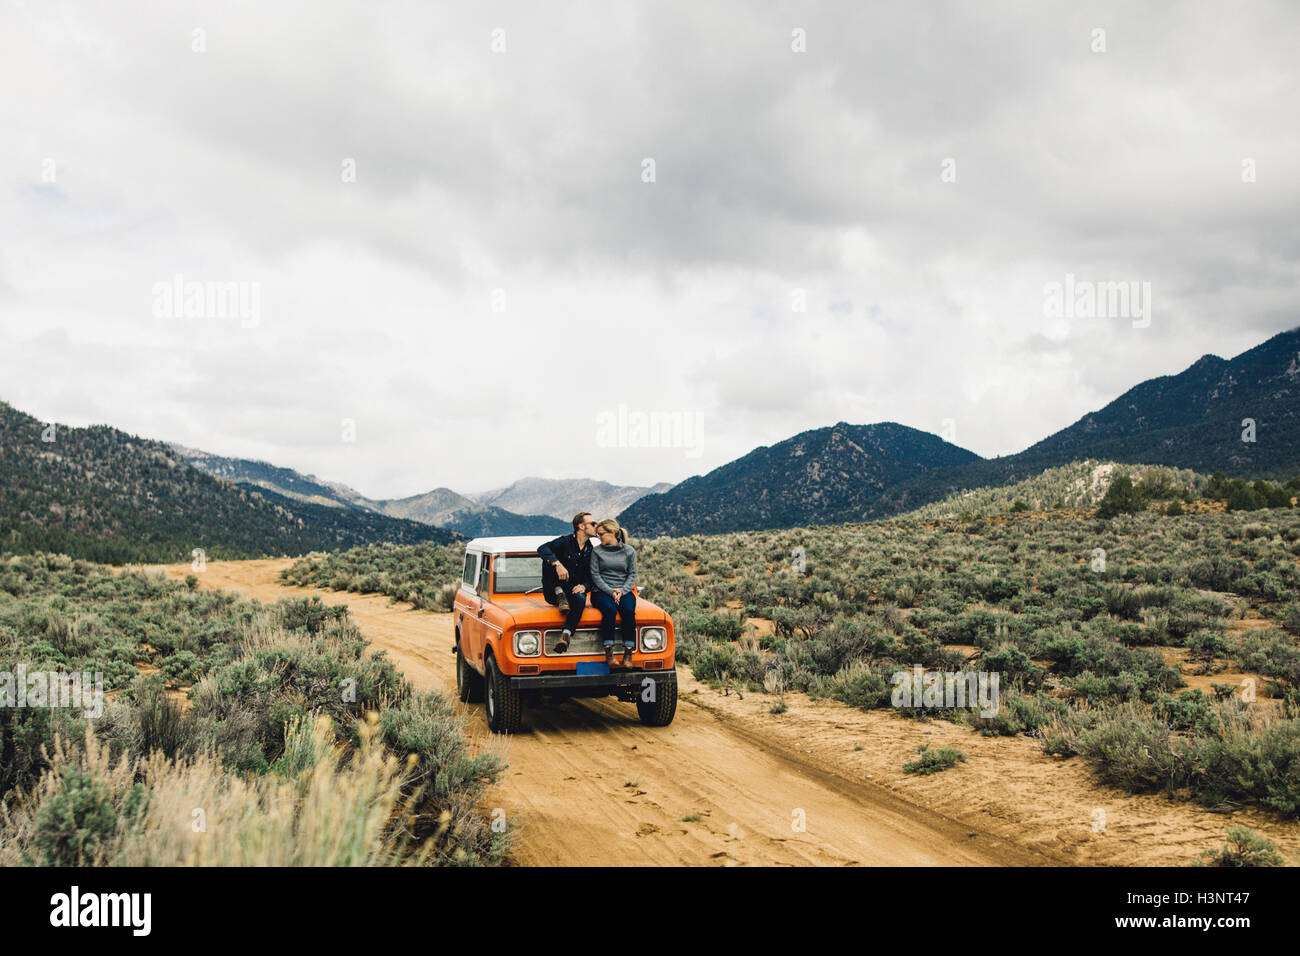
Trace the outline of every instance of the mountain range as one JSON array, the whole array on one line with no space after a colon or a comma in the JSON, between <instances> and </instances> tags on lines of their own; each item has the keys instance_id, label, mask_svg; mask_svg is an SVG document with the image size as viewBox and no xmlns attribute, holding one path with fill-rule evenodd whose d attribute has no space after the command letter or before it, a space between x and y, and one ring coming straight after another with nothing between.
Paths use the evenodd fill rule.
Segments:
<instances>
[{"instance_id":1,"label":"mountain range","mask_svg":"<svg viewBox=\"0 0 1300 956\"><path fill-rule=\"evenodd\" d=\"M409 544L428 542L447 544L462 538L453 531L369 512L348 511L237 486L193 468L171 446L101 425L77 428L45 423L0 401L0 549L13 552L50 551L106 563L188 561L196 548L213 558L235 558L347 548L380 541Z\"/></svg>"},{"instance_id":2,"label":"mountain range","mask_svg":"<svg viewBox=\"0 0 1300 956\"><path fill-rule=\"evenodd\" d=\"M402 499L371 500L345 485L263 462L226 458L130 435L105 425L77 428L48 425L0 401L0 550L48 550L105 562L177 560L202 547L212 558L301 553L375 543L452 542L465 535L562 534L577 507L617 516L637 536L720 532L872 520L893 515L972 489L1006 486L1068 463L1088 460L1165 466L1244 477L1288 478L1300 472L1300 330L1295 328L1228 360L1208 354L1181 372L1141 382L1105 406L1015 455L986 459L925 432L896 423L855 425L844 422L804 432L674 486L617 486L594 480L521 479L509 486L468 496L443 488Z\"/></svg>"},{"instance_id":3,"label":"mountain range","mask_svg":"<svg viewBox=\"0 0 1300 956\"><path fill-rule=\"evenodd\" d=\"M978 455L926 432L895 423L856 425L841 422L836 425L804 432L770 447L764 446L703 476L688 479L666 493L644 497L623 512L618 520L638 536L757 529L855 521L921 504L893 491L908 479L946 468L980 460Z\"/></svg>"},{"instance_id":4,"label":"mountain range","mask_svg":"<svg viewBox=\"0 0 1300 956\"><path fill-rule=\"evenodd\" d=\"M500 535L561 534L570 529L569 523L545 514L519 514L491 504L482 504L447 488L438 488L422 494L399 499L370 499L344 484L326 481L262 461L223 457L178 445L173 447L189 464L208 474L234 483L241 487L269 492L297 502L353 512L369 513L410 520L450 530L469 537Z\"/></svg>"},{"instance_id":5,"label":"mountain range","mask_svg":"<svg viewBox=\"0 0 1300 956\"><path fill-rule=\"evenodd\" d=\"M563 520L568 523L579 508L584 508L598 517L615 516L647 494L660 494L672 488L672 483L662 482L650 487L636 486L616 486L607 482L588 479L547 479L535 477L525 477L504 488L468 495L480 505L496 506L513 512L549 515Z\"/></svg>"},{"instance_id":6,"label":"mountain range","mask_svg":"<svg viewBox=\"0 0 1300 956\"><path fill-rule=\"evenodd\" d=\"M1300 461L1300 329L1281 333L1230 360L1207 354L1179 374L1154 378L1139 384L1104 407L1014 456L1033 466L1059 464L1087 457L1168 465L1206 472L1219 471L1245 477L1292 477Z\"/></svg>"},{"instance_id":7,"label":"mountain range","mask_svg":"<svg viewBox=\"0 0 1300 956\"><path fill-rule=\"evenodd\" d=\"M1086 459L1168 466L1247 477L1286 478L1300 472L1300 328L1277 335L1230 360L1207 354L1180 373L1144 381L1103 407L1015 455L986 460L927 433L896 424L838 425L808 431L685 481L665 493L642 497L618 517L639 536L692 534L869 520L891 516L969 489L1005 485L1029 478L1049 468Z\"/></svg>"}]
</instances>

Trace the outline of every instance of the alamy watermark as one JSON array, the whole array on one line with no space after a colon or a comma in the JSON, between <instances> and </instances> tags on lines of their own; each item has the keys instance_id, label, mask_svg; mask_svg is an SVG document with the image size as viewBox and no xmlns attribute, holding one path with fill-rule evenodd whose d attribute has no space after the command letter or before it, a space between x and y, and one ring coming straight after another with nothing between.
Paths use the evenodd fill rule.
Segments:
<instances>
[{"instance_id":1,"label":"alamy watermark","mask_svg":"<svg viewBox=\"0 0 1300 956\"><path fill-rule=\"evenodd\" d=\"M152 312L156 318L178 318L239 319L242 328L255 328L260 324L261 282L235 281L224 282L187 280L178 272L170 282L156 282L152 288L153 301Z\"/></svg>"},{"instance_id":2,"label":"alamy watermark","mask_svg":"<svg viewBox=\"0 0 1300 956\"><path fill-rule=\"evenodd\" d=\"M935 670L924 671L918 664L910 671L896 671L890 680L894 686L890 703L895 707L944 708L977 708L980 717L989 718L999 713L999 694L1000 672L969 671L965 672L943 672Z\"/></svg>"},{"instance_id":3,"label":"alamy watermark","mask_svg":"<svg viewBox=\"0 0 1300 956\"><path fill-rule=\"evenodd\" d=\"M152 896L150 892L99 892L82 892L79 886L74 884L67 893L57 893L51 896L49 922L52 927L68 928L85 927L129 927L135 937L150 936Z\"/></svg>"},{"instance_id":4,"label":"alamy watermark","mask_svg":"<svg viewBox=\"0 0 1300 956\"><path fill-rule=\"evenodd\" d=\"M696 458L702 454L702 416L699 412L630 410L626 404L619 404L616 410L599 412L596 418L596 445L602 448L682 448L686 458Z\"/></svg>"},{"instance_id":5,"label":"alamy watermark","mask_svg":"<svg viewBox=\"0 0 1300 956\"><path fill-rule=\"evenodd\" d=\"M103 715L104 694L103 672L27 671L26 665L19 663L16 672L0 671L0 707L15 708L33 707L46 708L81 708L86 718L97 718Z\"/></svg>"},{"instance_id":6,"label":"alamy watermark","mask_svg":"<svg viewBox=\"0 0 1300 956\"><path fill-rule=\"evenodd\" d=\"M1152 294L1150 281L1111 281L1099 282L1076 279L1073 273L1067 273L1064 282L1054 281L1045 284L1043 309L1045 317L1054 319L1095 318L1131 318L1133 328L1147 328L1152 322Z\"/></svg>"}]
</instances>

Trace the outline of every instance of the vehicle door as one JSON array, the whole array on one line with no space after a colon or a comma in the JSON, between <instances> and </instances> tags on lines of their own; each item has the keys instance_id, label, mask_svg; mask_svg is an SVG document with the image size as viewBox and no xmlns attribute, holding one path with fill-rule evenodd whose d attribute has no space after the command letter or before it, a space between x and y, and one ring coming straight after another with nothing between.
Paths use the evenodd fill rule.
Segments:
<instances>
[{"instance_id":1,"label":"vehicle door","mask_svg":"<svg viewBox=\"0 0 1300 956\"><path fill-rule=\"evenodd\" d=\"M476 603L474 615L473 640L474 661L481 670L484 665L484 655L488 634L488 628L484 618L490 611L492 556L484 553L480 563L476 587Z\"/></svg>"},{"instance_id":2,"label":"vehicle door","mask_svg":"<svg viewBox=\"0 0 1300 956\"><path fill-rule=\"evenodd\" d=\"M476 591L480 558L480 552L467 551L462 571L461 586L457 592L454 604L455 616L455 625L461 636L461 646L467 660L475 661L474 649L478 625L477 609L480 603Z\"/></svg>"}]
</instances>

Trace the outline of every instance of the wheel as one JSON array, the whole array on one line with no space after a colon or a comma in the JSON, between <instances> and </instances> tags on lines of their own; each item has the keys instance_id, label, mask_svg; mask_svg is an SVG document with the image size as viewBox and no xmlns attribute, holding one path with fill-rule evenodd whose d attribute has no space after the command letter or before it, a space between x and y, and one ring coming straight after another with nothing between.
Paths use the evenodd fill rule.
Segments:
<instances>
[{"instance_id":1,"label":"wheel","mask_svg":"<svg viewBox=\"0 0 1300 956\"><path fill-rule=\"evenodd\" d=\"M647 702L643 699L642 692L638 692L636 704L641 722L648 726L666 726L671 723L674 717L677 704L677 681L655 681L655 700Z\"/></svg>"},{"instance_id":2,"label":"wheel","mask_svg":"<svg viewBox=\"0 0 1300 956\"><path fill-rule=\"evenodd\" d=\"M461 701L467 703L475 703L483 700L483 677L475 672L468 664L459 646L456 647L456 672L458 695Z\"/></svg>"},{"instance_id":3,"label":"wheel","mask_svg":"<svg viewBox=\"0 0 1300 956\"><path fill-rule=\"evenodd\" d=\"M522 708L522 700L517 690L510 686L508 679L499 670L493 658L489 655L486 659L486 713L489 729L495 733L509 734L517 732L521 726Z\"/></svg>"}]
</instances>

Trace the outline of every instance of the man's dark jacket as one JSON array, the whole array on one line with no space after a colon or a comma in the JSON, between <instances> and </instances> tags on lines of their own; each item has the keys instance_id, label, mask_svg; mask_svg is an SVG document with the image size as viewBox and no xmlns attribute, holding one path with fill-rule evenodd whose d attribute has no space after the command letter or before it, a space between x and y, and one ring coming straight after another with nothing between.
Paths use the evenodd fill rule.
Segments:
<instances>
[{"instance_id":1,"label":"man's dark jacket","mask_svg":"<svg viewBox=\"0 0 1300 956\"><path fill-rule=\"evenodd\" d=\"M581 551L577 544L577 537L575 533L561 536L538 547L537 552L542 558L543 596L548 603L557 604L554 589L561 585L567 590L578 584L584 585L590 592L591 586L590 564L592 549L592 539L588 539ZM560 583L552 562L557 559L569 572L569 580Z\"/></svg>"}]
</instances>

